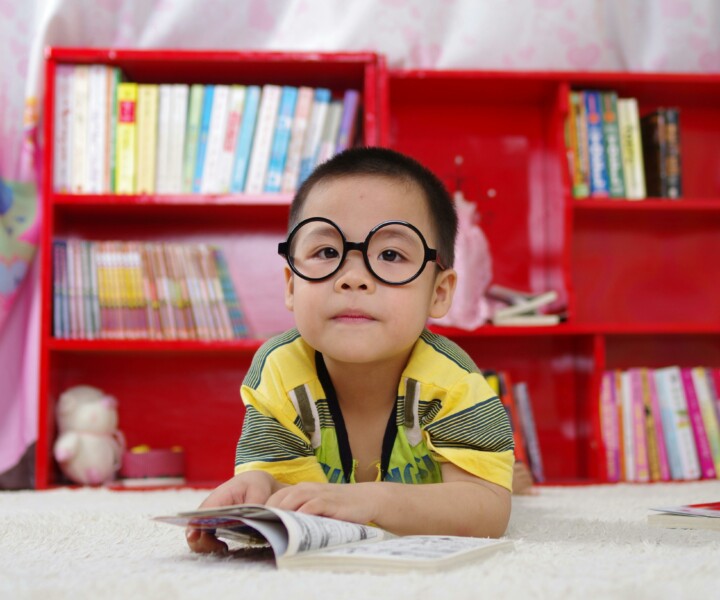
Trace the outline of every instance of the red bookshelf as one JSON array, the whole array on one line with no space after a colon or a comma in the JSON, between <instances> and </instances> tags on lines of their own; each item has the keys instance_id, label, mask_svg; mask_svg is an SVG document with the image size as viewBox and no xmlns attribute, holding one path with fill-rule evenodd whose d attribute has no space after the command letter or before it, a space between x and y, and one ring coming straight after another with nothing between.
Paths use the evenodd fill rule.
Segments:
<instances>
[{"instance_id":1,"label":"red bookshelf","mask_svg":"<svg viewBox=\"0 0 720 600\"><path fill-rule=\"evenodd\" d=\"M61 194L53 192L53 118L46 118L43 172L44 215L42 257L41 357L36 482L38 489L64 483L52 458L52 447L56 436L55 407L59 394L70 386L83 383L97 386L118 398L119 422L129 447L144 443L157 448L183 446L186 459L186 479L190 485L214 485L232 475L234 450L240 431L244 410L238 391L255 351L268 336L288 328L292 316L284 309L282 291L282 262L276 256L277 243L285 236L290 194L166 195ZM243 308L251 325L255 320L253 338L228 341L71 340L52 337L52 239L70 235L89 240L141 240L203 241L219 245L225 252L236 289L245 288ZM120 67L129 80L141 83L264 84L327 87L340 96L345 89L357 89L362 95L361 142L370 145L378 144L377 76L378 56L369 53L232 52L168 50L132 50L53 48L46 53L45 115L53 115L55 70L58 64L106 64Z\"/></svg>"},{"instance_id":2,"label":"red bookshelf","mask_svg":"<svg viewBox=\"0 0 720 600\"><path fill-rule=\"evenodd\" d=\"M477 204L491 249L496 283L540 292L555 288L568 306L568 321L556 327L483 327L474 331L434 327L463 346L480 367L507 371L513 381L529 384L548 483L586 483L604 480L597 405L603 369L669 365L720 367L720 278L714 276L714 259L720 248L720 76L607 73L437 71L385 70L383 58L369 53L291 53L52 49L47 54L45 115L53 115L54 69L60 63L101 63L119 65L135 82L274 83L360 89L363 97L363 142L385 145L413 155L436 172L452 192L458 188ZM285 232L289 195L71 195L52 192L53 119L46 119L40 388L40 423L37 450L37 486L42 488L62 483L50 454L55 437L54 410L58 395L71 384L86 383L106 389L120 400L120 425L130 445L183 446L187 459L187 480L192 485L217 483L232 474L232 459L244 412L238 390L255 351L266 337L292 322L282 303L282 265L274 253ZM60 340L52 337L51 239L69 234L88 239L153 240L200 240L220 245L227 253L236 287L245 286L244 307L249 314L262 307L265 321L250 339L227 342L111 340ZM681 107L683 200L576 200L571 198L564 135L568 91L587 88L610 89L638 98L641 114L664 104Z\"/></svg>"},{"instance_id":3,"label":"red bookshelf","mask_svg":"<svg viewBox=\"0 0 720 600\"><path fill-rule=\"evenodd\" d=\"M604 368L720 365L720 286L713 260L720 250L720 149L720 76L666 74L438 71L389 71L381 85L383 107L382 143L413 155L431 167L452 191L458 188L477 205L492 253L495 282L538 292L556 288L568 304L568 321L556 327L486 327L470 332L454 329L440 330L463 346L480 366L508 371L513 381L527 381L532 400L547 477L550 482L603 480L598 414L600 378ZM569 89L607 89L638 99L641 115L665 104L681 107L682 172L684 193L683 200L576 200L571 197L563 130Z\"/></svg>"}]
</instances>

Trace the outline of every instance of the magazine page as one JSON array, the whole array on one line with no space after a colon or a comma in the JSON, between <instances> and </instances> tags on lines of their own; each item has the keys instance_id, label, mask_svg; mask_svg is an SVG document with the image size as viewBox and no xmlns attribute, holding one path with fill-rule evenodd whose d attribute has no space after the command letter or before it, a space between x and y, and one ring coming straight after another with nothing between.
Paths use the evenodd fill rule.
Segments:
<instances>
[{"instance_id":1,"label":"magazine page","mask_svg":"<svg viewBox=\"0 0 720 600\"><path fill-rule=\"evenodd\" d=\"M303 568L307 567L338 570L360 570L387 571L412 569L433 570L465 564L500 551L511 550L514 546L512 540L449 536L403 536L383 540L370 544L354 544L326 549L320 552L312 552L282 559L278 561L279 566L291 568Z\"/></svg>"},{"instance_id":2,"label":"magazine page","mask_svg":"<svg viewBox=\"0 0 720 600\"><path fill-rule=\"evenodd\" d=\"M292 556L299 553L312 551L354 543L383 540L395 536L379 528L323 517L294 512L272 509L272 511L280 517L288 533L288 545L285 552L276 556ZM250 523L256 519L245 519L245 523Z\"/></svg>"}]
</instances>

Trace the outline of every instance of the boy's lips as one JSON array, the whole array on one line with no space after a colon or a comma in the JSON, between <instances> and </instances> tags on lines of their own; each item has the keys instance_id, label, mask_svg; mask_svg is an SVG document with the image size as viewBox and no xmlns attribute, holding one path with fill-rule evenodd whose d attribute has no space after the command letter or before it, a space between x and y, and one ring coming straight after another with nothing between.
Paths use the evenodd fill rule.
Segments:
<instances>
[{"instance_id":1,"label":"boy's lips","mask_svg":"<svg viewBox=\"0 0 720 600\"><path fill-rule=\"evenodd\" d=\"M351 323L353 322L357 323L375 321L374 317L371 316L361 311L342 311L334 316L332 320Z\"/></svg>"}]
</instances>

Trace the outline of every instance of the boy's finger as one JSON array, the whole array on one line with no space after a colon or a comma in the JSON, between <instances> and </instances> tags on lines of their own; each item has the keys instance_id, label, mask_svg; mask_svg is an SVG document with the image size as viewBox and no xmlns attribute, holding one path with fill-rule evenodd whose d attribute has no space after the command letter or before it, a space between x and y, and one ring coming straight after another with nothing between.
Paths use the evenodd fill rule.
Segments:
<instances>
[{"instance_id":1,"label":"boy's finger","mask_svg":"<svg viewBox=\"0 0 720 600\"><path fill-rule=\"evenodd\" d=\"M192 551L200 553L218 553L225 554L227 551L227 545L223 542L219 540L213 535L207 532L201 531L196 529L188 528L186 531L186 536L188 544Z\"/></svg>"}]
</instances>

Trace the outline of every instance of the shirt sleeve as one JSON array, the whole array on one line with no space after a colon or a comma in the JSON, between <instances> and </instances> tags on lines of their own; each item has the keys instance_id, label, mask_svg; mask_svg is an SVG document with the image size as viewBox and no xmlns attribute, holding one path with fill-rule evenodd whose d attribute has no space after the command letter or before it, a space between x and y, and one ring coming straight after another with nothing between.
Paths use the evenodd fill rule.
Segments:
<instances>
[{"instance_id":1,"label":"shirt sleeve","mask_svg":"<svg viewBox=\"0 0 720 600\"><path fill-rule=\"evenodd\" d=\"M508 416L499 398L479 373L471 373L449 391L443 401L441 408L423 429L427 446L438 462L449 462L477 477L512 490L512 476L514 460L514 446L512 432Z\"/></svg>"},{"instance_id":2,"label":"shirt sleeve","mask_svg":"<svg viewBox=\"0 0 720 600\"><path fill-rule=\"evenodd\" d=\"M253 470L262 470L268 473L281 483L292 484L303 482L328 482L325 474L313 451L309 438L302 428L301 421L288 398L278 398L271 400L262 396L257 390L244 385L241 389L241 396L246 407L246 411L241 435L237 446L234 471L236 475Z\"/></svg>"}]
</instances>

